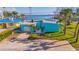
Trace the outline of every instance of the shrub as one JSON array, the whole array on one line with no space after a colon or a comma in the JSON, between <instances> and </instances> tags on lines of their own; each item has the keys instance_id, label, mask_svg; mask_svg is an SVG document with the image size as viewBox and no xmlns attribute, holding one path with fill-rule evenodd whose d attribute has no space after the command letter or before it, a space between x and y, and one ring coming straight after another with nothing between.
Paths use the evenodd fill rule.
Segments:
<instances>
[{"instance_id":1,"label":"shrub","mask_svg":"<svg viewBox=\"0 0 79 59\"><path fill-rule=\"evenodd\" d=\"M12 34L12 31L10 30L6 30L0 33L0 41L7 37L11 34Z\"/></svg>"},{"instance_id":2,"label":"shrub","mask_svg":"<svg viewBox=\"0 0 79 59\"><path fill-rule=\"evenodd\" d=\"M30 39L31 40L40 38L41 37L37 34L31 34L31 36L27 39Z\"/></svg>"}]
</instances>

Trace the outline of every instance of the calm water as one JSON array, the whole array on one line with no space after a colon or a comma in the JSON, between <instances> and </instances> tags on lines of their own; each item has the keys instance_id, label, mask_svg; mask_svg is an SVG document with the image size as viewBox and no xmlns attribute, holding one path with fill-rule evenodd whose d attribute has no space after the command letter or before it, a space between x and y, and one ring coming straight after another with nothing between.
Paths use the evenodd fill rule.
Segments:
<instances>
[{"instance_id":1,"label":"calm water","mask_svg":"<svg viewBox=\"0 0 79 59\"><path fill-rule=\"evenodd\" d=\"M41 33L44 32L44 33L49 32L59 32L59 28L60 28L59 24L46 23L41 23L41 21L38 21L36 25L36 26L38 29L39 30L31 29L31 27L25 25L21 25L21 31L24 32L34 32L35 30L36 33L41 32ZM45 19L49 20L54 17L52 16L54 15L30 15L32 16L28 15L26 16L26 20L33 20L31 19L36 20L41 20Z\"/></svg>"},{"instance_id":2,"label":"calm water","mask_svg":"<svg viewBox=\"0 0 79 59\"><path fill-rule=\"evenodd\" d=\"M32 16L28 15L26 16L26 20L28 20L32 19L37 20L48 19L53 18L53 16L51 15L30 15Z\"/></svg>"},{"instance_id":3,"label":"calm water","mask_svg":"<svg viewBox=\"0 0 79 59\"><path fill-rule=\"evenodd\" d=\"M36 30L37 29L33 29L30 27L25 25L21 25L21 31L24 32L32 32L32 34L35 30L36 32L36 33L40 33L53 32L59 32L60 25L58 24L47 23L43 23L39 21L39 22L36 23L36 27L39 29Z\"/></svg>"}]
</instances>

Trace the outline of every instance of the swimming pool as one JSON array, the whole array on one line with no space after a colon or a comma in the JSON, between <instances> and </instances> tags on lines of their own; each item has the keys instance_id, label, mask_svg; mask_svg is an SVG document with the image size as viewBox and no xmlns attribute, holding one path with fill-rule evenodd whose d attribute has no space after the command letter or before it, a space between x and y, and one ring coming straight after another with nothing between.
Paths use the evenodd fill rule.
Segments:
<instances>
[{"instance_id":1,"label":"swimming pool","mask_svg":"<svg viewBox=\"0 0 79 59\"><path fill-rule=\"evenodd\" d=\"M0 19L0 24L5 23L18 23L22 21L20 18L12 19L14 20L7 18L3 19Z\"/></svg>"},{"instance_id":2,"label":"swimming pool","mask_svg":"<svg viewBox=\"0 0 79 59\"><path fill-rule=\"evenodd\" d=\"M31 33L47 33L47 32L59 32L60 31L60 24L58 24L52 21L51 22L48 22L46 21L45 23L44 21L37 21L35 22L36 25L35 26L37 29L35 29L27 25L21 24L20 29L21 32L31 32ZM23 23L21 20L21 19L14 19L14 20L9 20L9 19L0 20L0 23L6 23L7 22L7 23L15 23L15 22L18 23L18 22L22 22ZM32 23L29 23L29 24L32 24ZM26 22L25 23L26 24ZM28 23L28 22L27 22ZM53 22L53 23L52 23Z\"/></svg>"},{"instance_id":3,"label":"swimming pool","mask_svg":"<svg viewBox=\"0 0 79 59\"><path fill-rule=\"evenodd\" d=\"M37 21L39 22L36 22L36 28L38 29L34 29L26 25L21 25L21 28L20 28L22 32L26 32L37 33L41 33L54 32L59 32L60 30L60 24L54 23L46 23L41 21Z\"/></svg>"}]
</instances>

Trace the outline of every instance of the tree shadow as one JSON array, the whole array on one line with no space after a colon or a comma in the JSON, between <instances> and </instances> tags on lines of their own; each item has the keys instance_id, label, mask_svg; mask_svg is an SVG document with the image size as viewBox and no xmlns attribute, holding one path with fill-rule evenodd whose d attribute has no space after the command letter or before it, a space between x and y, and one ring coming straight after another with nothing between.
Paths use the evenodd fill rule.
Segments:
<instances>
[{"instance_id":1,"label":"tree shadow","mask_svg":"<svg viewBox=\"0 0 79 59\"><path fill-rule=\"evenodd\" d=\"M19 39L21 38L14 38L8 41L12 42L23 43L25 44L30 42L31 40L26 39L28 38Z\"/></svg>"},{"instance_id":2,"label":"tree shadow","mask_svg":"<svg viewBox=\"0 0 79 59\"><path fill-rule=\"evenodd\" d=\"M63 39L64 40L66 40L74 38L75 37L71 37Z\"/></svg>"},{"instance_id":3,"label":"tree shadow","mask_svg":"<svg viewBox=\"0 0 79 59\"><path fill-rule=\"evenodd\" d=\"M45 51L46 50L49 50L47 49L52 48L59 47L69 45L68 43L66 44L64 44L55 46L49 47L50 46L45 47L47 46L43 47Z\"/></svg>"},{"instance_id":4,"label":"tree shadow","mask_svg":"<svg viewBox=\"0 0 79 59\"><path fill-rule=\"evenodd\" d=\"M48 50L49 48L53 48L62 46L69 45L69 43L58 45L54 46L53 47L52 43L42 43L44 44L39 45L43 47L43 50ZM51 44L52 46L50 46ZM47 47L47 45L48 45L48 46Z\"/></svg>"},{"instance_id":5,"label":"tree shadow","mask_svg":"<svg viewBox=\"0 0 79 59\"><path fill-rule=\"evenodd\" d=\"M34 51L47 50L51 48L59 47L67 45L69 45L69 43L57 45L54 46L55 43L66 40L73 38L74 37L71 37L61 40L58 41L58 40L51 42L40 42L38 45L34 44L29 45L28 47L26 46L28 49L23 50L25 51ZM16 42L19 43L24 43L25 44L30 43L33 42L31 43L37 42L38 44L39 40L38 42L33 40L29 40L26 38L22 39L14 39L14 42L18 41ZM70 42L70 44L77 43L74 41L72 42ZM39 48L40 47L42 48Z\"/></svg>"},{"instance_id":6,"label":"tree shadow","mask_svg":"<svg viewBox=\"0 0 79 59\"><path fill-rule=\"evenodd\" d=\"M23 51L40 51L40 50L47 50L51 48L56 48L56 47L66 46L66 45L69 45L69 43L61 44L60 45L56 45L54 46L54 45L57 41L49 43L49 42L43 42L43 43L41 43L38 46L31 45L28 47L29 48ZM37 47L41 47L41 48L37 48ZM34 49L33 48L34 48ZM33 49L33 50L32 50Z\"/></svg>"},{"instance_id":7,"label":"tree shadow","mask_svg":"<svg viewBox=\"0 0 79 59\"><path fill-rule=\"evenodd\" d=\"M55 36L54 37L64 36L64 34L60 34Z\"/></svg>"},{"instance_id":8,"label":"tree shadow","mask_svg":"<svg viewBox=\"0 0 79 59\"><path fill-rule=\"evenodd\" d=\"M74 37L70 37L62 40L67 40L68 41L70 39L74 39ZM74 41L68 42L71 44L76 43L76 40L72 40Z\"/></svg>"}]
</instances>

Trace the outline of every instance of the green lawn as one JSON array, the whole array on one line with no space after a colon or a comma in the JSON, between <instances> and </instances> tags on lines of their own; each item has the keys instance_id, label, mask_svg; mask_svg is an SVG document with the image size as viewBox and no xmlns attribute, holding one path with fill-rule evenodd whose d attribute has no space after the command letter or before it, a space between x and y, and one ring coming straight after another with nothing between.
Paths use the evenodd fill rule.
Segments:
<instances>
[{"instance_id":1,"label":"green lawn","mask_svg":"<svg viewBox=\"0 0 79 59\"><path fill-rule=\"evenodd\" d=\"M1 41L12 34L12 31L10 30L6 30L0 33L0 41Z\"/></svg>"},{"instance_id":2,"label":"green lawn","mask_svg":"<svg viewBox=\"0 0 79 59\"><path fill-rule=\"evenodd\" d=\"M75 23L71 23L71 25L67 26L67 31L65 36L63 33L64 32L51 33L49 33L45 34L45 36L53 39L60 40L65 40L69 41L69 42L72 46L78 50L79 50L79 39L77 43L74 41L77 40L73 37L76 25Z\"/></svg>"},{"instance_id":3,"label":"green lawn","mask_svg":"<svg viewBox=\"0 0 79 59\"><path fill-rule=\"evenodd\" d=\"M75 38L73 37L75 29L76 24L74 23L70 24L72 25L67 26L67 31L65 36L63 33L64 32L60 32L50 33L46 33L43 35L42 36L48 39L49 38L52 40L60 40L58 41L63 40L67 40L72 46L78 50L79 50L79 39L77 43L75 42ZM40 36L41 38L41 36L37 34L33 34L32 33L31 38L35 39L33 38L38 38Z\"/></svg>"}]
</instances>

